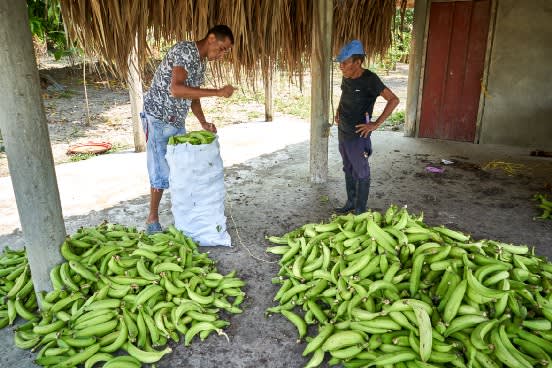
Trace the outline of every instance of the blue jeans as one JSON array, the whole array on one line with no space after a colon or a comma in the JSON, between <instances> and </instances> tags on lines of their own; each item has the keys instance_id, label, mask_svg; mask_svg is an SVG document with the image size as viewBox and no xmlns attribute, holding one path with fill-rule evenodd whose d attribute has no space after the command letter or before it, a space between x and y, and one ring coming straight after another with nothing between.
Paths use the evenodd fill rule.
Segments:
<instances>
[{"instance_id":1,"label":"blue jeans","mask_svg":"<svg viewBox=\"0 0 552 368\"><path fill-rule=\"evenodd\" d=\"M359 137L351 140L343 140L339 142L339 151L342 157L343 165L343 170L346 175L352 176L355 180L370 179L370 168L368 159L372 153L371 141L370 137L366 138Z\"/></svg>"},{"instance_id":2,"label":"blue jeans","mask_svg":"<svg viewBox=\"0 0 552 368\"><path fill-rule=\"evenodd\" d=\"M167 150L167 145L169 137L176 135L181 135L186 133L185 128L178 128L173 126L146 113L142 112L140 115L144 132L146 137L147 147L147 165L151 188L158 189L165 189L169 188L169 168L165 157Z\"/></svg>"}]
</instances>

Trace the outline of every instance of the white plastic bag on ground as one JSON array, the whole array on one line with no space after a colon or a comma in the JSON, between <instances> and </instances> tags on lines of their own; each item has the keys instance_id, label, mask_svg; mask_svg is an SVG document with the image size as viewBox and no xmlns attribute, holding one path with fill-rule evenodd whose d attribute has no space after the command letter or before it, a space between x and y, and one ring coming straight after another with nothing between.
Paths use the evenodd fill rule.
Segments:
<instances>
[{"instance_id":1,"label":"white plastic bag on ground","mask_svg":"<svg viewBox=\"0 0 552 368\"><path fill-rule=\"evenodd\" d=\"M193 145L188 143L172 145L168 145L166 157L170 170L169 181L172 211L175 222L175 227L180 230L202 246L231 246L231 239L226 230L226 218L224 214L224 206L225 194L223 164L220 154L218 137L210 144Z\"/></svg>"}]
</instances>

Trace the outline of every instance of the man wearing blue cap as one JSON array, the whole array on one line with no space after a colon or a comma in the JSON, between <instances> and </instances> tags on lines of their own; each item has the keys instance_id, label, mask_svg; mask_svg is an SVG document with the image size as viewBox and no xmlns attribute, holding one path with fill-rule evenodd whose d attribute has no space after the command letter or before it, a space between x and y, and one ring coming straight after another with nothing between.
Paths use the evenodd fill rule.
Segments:
<instances>
[{"instance_id":1,"label":"man wearing blue cap","mask_svg":"<svg viewBox=\"0 0 552 368\"><path fill-rule=\"evenodd\" d=\"M342 47L336 59L339 65L343 75L341 87L342 92L335 118L338 129L339 150L342 157L347 196L347 201L343 207L335 209L337 213L346 213L354 210L355 214L365 213L370 185L370 169L368 159L372 152L370 133L380 127L399 103L399 99L390 89L386 87L377 75L369 70L361 68L365 58L365 54L362 44L359 40L354 40ZM382 113L375 121L371 121L374 104L378 96L384 97L387 103Z\"/></svg>"}]
</instances>

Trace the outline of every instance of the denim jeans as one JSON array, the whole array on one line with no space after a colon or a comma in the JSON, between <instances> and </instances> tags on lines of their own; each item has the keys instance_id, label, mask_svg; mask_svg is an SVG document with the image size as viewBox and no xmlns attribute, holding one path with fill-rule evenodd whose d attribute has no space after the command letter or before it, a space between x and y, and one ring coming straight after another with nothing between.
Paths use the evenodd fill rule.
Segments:
<instances>
[{"instance_id":1,"label":"denim jeans","mask_svg":"<svg viewBox=\"0 0 552 368\"><path fill-rule=\"evenodd\" d=\"M186 133L185 128L177 128L144 112L140 114L143 128L146 137L147 147L147 165L151 188L158 189L167 189L169 186L169 168L165 157L167 150L167 145L169 137L176 135L181 135Z\"/></svg>"}]
</instances>

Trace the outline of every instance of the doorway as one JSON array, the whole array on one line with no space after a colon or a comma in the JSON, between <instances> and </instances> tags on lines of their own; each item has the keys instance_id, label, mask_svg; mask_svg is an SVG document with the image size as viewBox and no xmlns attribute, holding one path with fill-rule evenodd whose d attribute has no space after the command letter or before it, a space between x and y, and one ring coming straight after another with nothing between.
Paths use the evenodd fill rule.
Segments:
<instances>
[{"instance_id":1,"label":"doorway","mask_svg":"<svg viewBox=\"0 0 552 368\"><path fill-rule=\"evenodd\" d=\"M428 37L418 137L422 137L461 141L474 142L475 138L478 112L490 19L491 0L477 0L473 1L432 1L430 8Z\"/></svg>"}]
</instances>

